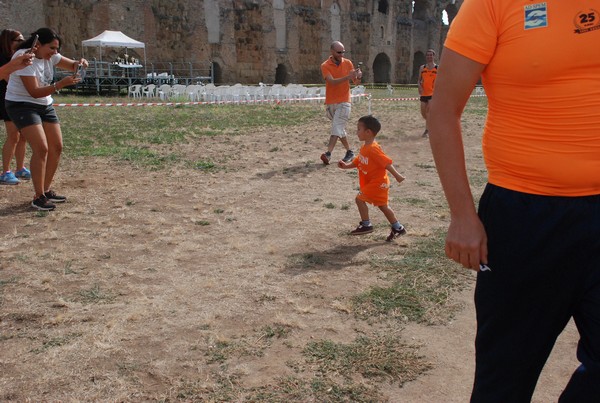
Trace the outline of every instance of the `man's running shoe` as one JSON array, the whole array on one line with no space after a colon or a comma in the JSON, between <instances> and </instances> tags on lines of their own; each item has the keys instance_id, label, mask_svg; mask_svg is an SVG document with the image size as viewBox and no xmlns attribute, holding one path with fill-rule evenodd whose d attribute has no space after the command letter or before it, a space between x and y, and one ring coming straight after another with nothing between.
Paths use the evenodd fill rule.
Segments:
<instances>
[{"instance_id":1,"label":"man's running shoe","mask_svg":"<svg viewBox=\"0 0 600 403\"><path fill-rule=\"evenodd\" d=\"M347 150L345 155L343 159L341 160L347 163L353 160L355 156L354 152L353 151L349 149L350 150Z\"/></svg>"},{"instance_id":2,"label":"man's running shoe","mask_svg":"<svg viewBox=\"0 0 600 403\"><path fill-rule=\"evenodd\" d=\"M321 155L321 157L320 157L324 165L328 165L330 164L331 154L330 152L326 152Z\"/></svg>"}]
</instances>

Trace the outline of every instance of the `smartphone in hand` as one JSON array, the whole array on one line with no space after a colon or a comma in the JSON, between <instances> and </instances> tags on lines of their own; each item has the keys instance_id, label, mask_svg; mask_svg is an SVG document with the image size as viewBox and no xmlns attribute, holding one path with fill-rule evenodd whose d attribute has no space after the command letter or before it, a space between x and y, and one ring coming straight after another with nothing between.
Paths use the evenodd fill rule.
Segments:
<instances>
[{"instance_id":1,"label":"smartphone in hand","mask_svg":"<svg viewBox=\"0 0 600 403\"><path fill-rule=\"evenodd\" d=\"M39 42L39 36L36 34L34 37L31 48L29 50L27 53L34 53L35 49Z\"/></svg>"},{"instance_id":2,"label":"smartphone in hand","mask_svg":"<svg viewBox=\"0 0 600 403\"><path fill-rule=\"evenodd\" d=\"M76 71L73 76L76 77L81 78L79 79L83 80L85 76L85 69L83 65L84 64L78 64L77 70Z\"/></svg>"}]
</instances>

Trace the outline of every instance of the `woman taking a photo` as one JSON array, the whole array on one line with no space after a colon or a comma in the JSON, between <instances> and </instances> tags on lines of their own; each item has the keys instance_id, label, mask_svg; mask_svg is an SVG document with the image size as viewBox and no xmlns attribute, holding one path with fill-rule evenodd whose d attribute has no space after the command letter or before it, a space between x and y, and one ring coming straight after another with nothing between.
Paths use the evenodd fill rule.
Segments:
<instances>
[{"instance_id":1,"label":"woman taking a photo","mask_svg":"<svg viewBox=\"0 0 600 403\"><path fill-rule=\"evenodd\" d=\"M49 28L40 28L27 40L20 45L13 58L18 57L24 53L33 51L34 56L32 65L11 74L6 93L6 109L11 119L30 145L32 152L30 166L32 183L34 187L35 195L31 205L38 210L53 210L56 203L66 202L66 198L55 193L50 187L58 166L63 146L60 123L52 104L52 95L65 87L78 83L81 79L75 72L80 64L85 68L89 65L84 58L77 61L65 57L58 53L61 45L61 39L56 32ZM74 72L57 82L53 83L54 66Z\"/></svg>"}]
</instances>

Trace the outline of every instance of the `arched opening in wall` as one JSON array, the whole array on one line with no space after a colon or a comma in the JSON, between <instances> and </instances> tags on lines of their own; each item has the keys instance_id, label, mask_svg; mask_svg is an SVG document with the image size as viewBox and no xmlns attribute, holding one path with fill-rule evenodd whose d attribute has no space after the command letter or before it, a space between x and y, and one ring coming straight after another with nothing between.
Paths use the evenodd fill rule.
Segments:
<instances>
[{"instance_id":1,"label":"arched opening in wall","mask_svg":"<svg viewBox=\"0 0 600 403\"><path fill-rule=\"evenodd\" d=\"M443 18L443 23L446 25L450 25L455 17L456 17L458 10L456 6L456 4L450 3L444 10L446 14L445 19L445 21Z\"/></svg>"},{"instance_id":2,"label":"arched opening in wall","mask_svg":"<svg viewBox=\"0 0 600 403\"><path fill-rule=\"evenodd\" d=\"M390 75L391 69L391 63L389 57L384 53L379 53L375 58L373 65L374 83L390 83L391 81Z\"/></svg>"},{"instance_id":3,"label":"arched opening in wall","mask_svg":"<svg viewBox=\"0 0 600 403\"><path fill-rule=\"evenodd\" d=\"M427 0L414 0L412 3L412 18L425 21L427 17L428 13L428 4Z\"/></svg>"},{"instance_id":4,"label":"arched opening in wall","mask_svg":"<svg viewBox=\"0 0 600 403\"><path fill-rule=\"evenodd\" d=\"M280 84L284 85L287 84L287 67L283 64L278 64L276 69L275 78L275 84Z\"/></svg>"},{"instance_id":5,"label":"arched opening in wall","mask_svg":"<svg viewBox=\"0 0 600 403\"><path fill-rule=\"evenodd\" d=\"M423 53L419 51L414 54L413 63L413 72L412 76L411 83L418 83L419 77L419 70L420 66L425 64L426 63L426 59L424 54Z\"/></svg>"},{"instance_id":6,"label":"arched opening in wall","mask_svg":"<svg viewBox=\"0 0 600 403\"><path fill-rule=\"evenodd\" d=\"M379 12L387 15L388 13L389 8L389 4L387 0L379 0L378 3L378 10Z\"/></svg>"},{"instance_id":7,"label":"arched opening in wall","mask_svg":"<svg viewBox=\"0 0 600 403\"><path fill-rule=\"evenodd\" d=\"M213 62L212 65L212 72L215 84L219 84L223 82L222 74L222 70L220 66L217 62Z\"/></svg>"}]
</instances>

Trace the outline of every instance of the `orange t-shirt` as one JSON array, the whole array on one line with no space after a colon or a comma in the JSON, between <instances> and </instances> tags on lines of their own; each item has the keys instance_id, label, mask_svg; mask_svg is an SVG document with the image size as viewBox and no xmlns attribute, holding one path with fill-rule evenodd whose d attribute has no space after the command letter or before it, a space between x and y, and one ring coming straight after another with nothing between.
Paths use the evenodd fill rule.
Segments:
<instances>
[{"instance_id":1,"label":"orange t-shirt","mask_svg":"<svg viewBox=\"0 0 600 403\"><path fill-rule=\"evenodd\" d=\"M482 77L489 104L483 139L484 158L489 172L489 182L513 190L541 195L576 196L600 194L600 33L600 7L592 10L593 3L579 0L548 0L537 3L527 0L465 0L451 26L445 43L446 47L470 59L486 65Z\"/></svg>"},{"instance_id":2,"label":"orange t-shirt","mask_svg":"<svg viewBox=\"0 0 600 403\"><path fill-rule=\"evenodd\" d=\"M434 91L435 77L436 79L438 66L436 64L434 68L430 69L425 65L424 65L421 71L420 81L421 79L422 92L421 96L432 96Z\"/></svg>"},{"instance_id":3,"label":"orange t-shirt","mask_svg":"<svg viewBox=\"0 0 600 403\"><path fill-rule=\"evenodd\" d=\"M376 206L387 205L390 183L386 168L393 161L383 151L376 141L371 144L362 146L357 157L353 161L358 168L360 189L362 200L371 203Z\"/></svg>"},{"instance_id":4,"label":"orange t-shirt","mask_svg":"<svg viewBox=\"0 0 600 403\"><path fill-rule=\"evenodd\" d=\"M350 89L350 81L348 80L338 84L331 84L326 80L326 89L325 104L334 104L346 102L351 102ZM331 57L321 64L321 69L323 78L330 74L335 79L347 76L355 68L349 59L342 58L341 64L337 65L333 62Z\"/></svg>"}]
</instances>

